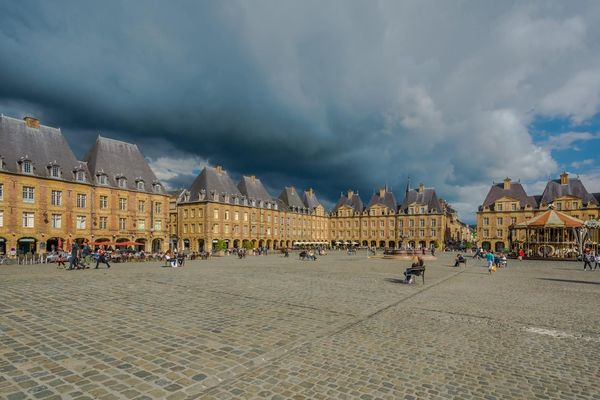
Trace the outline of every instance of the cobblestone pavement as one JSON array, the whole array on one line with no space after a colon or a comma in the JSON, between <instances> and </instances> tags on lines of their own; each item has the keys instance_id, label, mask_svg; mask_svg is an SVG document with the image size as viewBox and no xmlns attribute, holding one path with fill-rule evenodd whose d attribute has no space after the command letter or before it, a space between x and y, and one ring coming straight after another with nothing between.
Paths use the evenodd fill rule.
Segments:
<instances>
[{"instance_id":1,"label":"cobblestone pavement","mask_svg":"<svg viewBox=\"0 0 600 400\"><path fill-rule=\"evenodd\" d=\"M468 267L451 268L453 254L443 254L428 264L425 284L404 285L398 282L408 263L335 253L314 262L272 255L241 260L232 257L190 262L182 269L163 268L156 263L115 265L109 270L64 271L51 266L0 266L0 398L89 399L199 398L204 399L398 399L447 398L476 399L515 398L600 399L600 271L583 272L580 263L516 261L489 277L482 261L469 261Z\"/></svg>"}]
</instances>

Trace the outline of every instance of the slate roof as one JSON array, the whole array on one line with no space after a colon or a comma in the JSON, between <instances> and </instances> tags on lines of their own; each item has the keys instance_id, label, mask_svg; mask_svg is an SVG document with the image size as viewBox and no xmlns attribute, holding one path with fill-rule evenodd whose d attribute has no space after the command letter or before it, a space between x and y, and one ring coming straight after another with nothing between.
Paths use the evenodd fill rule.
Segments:
<instances>
[{"instance_id":1,"label":"slate roof","mask_svg":"<svg viewBox=\"0 0 600 400\"><path fill-rule=\"evenodd\" d=\"M435 189L431 188L423 188L423 190L415 189L408 190L402 203L401 208L405 213L408 209L408 206L414 203L427 206L427 212L433 212L442 213L443 211L440 201L438 199Z\"/></svg>"},{"instance_id":2,"label":"slate roof","mask_svg":"<svg viewBox=\"0 0 600 400\"><path fill-rule=\"evenodd\" d=\"M253 176L242 176L240 181L237 186L237 187L242 194L251 199L262 200L266 202L273 202L273 200L262 183L259 179Z\"/></svg>"},{"instance_id":3,"label":"slate roof","mask_svg":"<svg viewBox=\"0 0 600 400\"><path fill-rule=\"evenodd\" d=\"M210 167L206 166L201 172L197 178L195 179L190 188L190 200L195 201L199 199L202 190L207 197L213 192L219 194L219 195L224 194L240 196L243 195L231 179L226 171L219 167Z\"/></svg>"},{"instance_id":4,"label":"slate roof","mask_svg":"<svg viewBox=\"0 0 600 400\"><path fill-rule=\"evenodd\" d=\"M4 162L4 170L13 173L20 173L18 162L23 158L28 158L32 163L34 176L43 177L50 177L48 165L55 162L60 166L62 173L61 180L76 181L73 172L76 168L83 170L86 174L86 180L90 177L89 172L85 163L77 160L60 129L41 125L37 128L30 127L22 120L1 115L0 120L0 155Z\"/></svg>"},{"instance_id":5,"label":"slate roof","mask_svg":"<svg viewBox=\"0 0 600 400\"><path fill-rule=\"evenodd\" d=\"M397 203L394 194L386 188L383 193L383 197L381 196L381 192L379 191L373 194L366 208L368 209L376 205L382 205L395 212L397 211Z\"/></svg>"},{"instance_id":6,"label":"slate roof","mask_svg":"<svg viewBox=\"0 0 600 400\"><path fill-rule=\"evenodd\" d=\"M343 193L335 206L332 211L333 214L340 208L345 205L351 207L355 213L362 213L364 209L363 203L360 197L357 193L353 193L351 197Z\"/></svg>"},{"instance_id":7,"label":"slate roof","mask_svg":"<svg viewBox=\"0 0 600 400\"><path fill-rule=\"evenodd\" d=\"M504 189L504 183L495 184L490 189L481 207L481 208L493 206L494 203L499 199L503 197L509 197L518 200L521 208L525 208L527 204L534 208L539 204L535 196L528 196L520 182L510 182L510 189Z\"/></svg>"},{"instance_id":8,"label":"slate roof","mask_svg":"<svg viewBox=\"0 0 600 400\"><path fill-rule=\"evenodd\" d=\"M551 180L548 182L542 195L541 202L545 204L550 204L557 198L564 196L572 196L581 199L585 207L589 201L594 199L594 196L587 191L580 179L576 178L569 178L567 184L561 184L559 179L555 180Z\"/></svg>"},{"instance_id":9,"label":"slate roof","mask_svg":"<svg viewBox=\"0 0 600 400\"><path fill-rule=\"evenodd\" d=\"M316 208L321 205L314 191L312 190L305 190L303 193L302 199L304 204L306 208L313 210L315 208Z\"/></svg>"},{"instance_id":10,"label":"slate roof","mask_svg":"<svg viewBox=\"0 0 600 400\"><path fill-rule=\"evenodd\" d=\"M144 192L153 192L153 183L160 183L143 156L137 145L109 138L98 136L96 141L84 158L88 165L89 170L95 183L97 174L103 173L107 174L109 186L115 187L119 187L116 178L120 176L126 178L126 188L132 190L137 190L137 180L144 180Z\"/></svg>"},{"instance_id":11,"label":"slate roof","mask_svg":"<svg viewBox=\"0 0 600 400\"><path fill-rule=\"evenodd\" d=\"M283 202L283 204L291 209L296 208L302 209L306 207L300 196L294 187L285 187L280 194L278 198Z\"/></svg>"}]
</instances>

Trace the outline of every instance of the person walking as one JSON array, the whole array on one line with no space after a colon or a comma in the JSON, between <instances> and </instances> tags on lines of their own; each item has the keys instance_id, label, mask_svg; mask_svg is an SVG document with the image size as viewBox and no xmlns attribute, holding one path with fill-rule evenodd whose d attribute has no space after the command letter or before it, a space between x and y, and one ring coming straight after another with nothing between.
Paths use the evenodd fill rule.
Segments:
<instances>
[{"instance_id":1,"label":"person walking","mask_svg":"<svg viewBox=\"0 0 600 400\"><path fill-rule=\"evenodd\" d=\"M490 250L486 255L485 257L487 261L488 269L488 273L491 275L493 271L494 267L495 257L493 253L494 252Z\"/></svg>"},{"instance_id":2,"label":"person walking","mask_svg":"<svg viewBox=\"0 0 600 400\"><path fill-rule=\"evenodd\" d=\"M522 261L525 254L523 249L521 249L523 248L519 249L518 253L518 257L519 261Z\"/></svg>"},{"instance_id":3,"label":"person walking","mask_svg":"<svg viewBox=\"0 0 600 400\"><path fill-rule=\"evenodd\" d=\"M64 267L66 267L65 263L65 259L63 253L60 253L57 260L58 263L57 268Z\"/></svg>"},{"instance_id":4,"label":"person walking","mask_svg":"<svg viewBox=\"0 0 600 400\"><path fill-rule=\"evenodd\" d=\"M600 253L597 253L595 257L595 263L594 270L600 266Z\"/></svg>"},{"instance_id":5,"label":"person walking","mask_svg":"<svg viewBox=\"0 0 600 400\"><path fill-rule=\"evenodd\" d=\"M82 262L85 267L85 268L89 268L89 266L91 262L91 249L88 242L86 241L83 245L82 251L81 252L82 258Z\"/></svg>"},{"instance_id":6,"label":"person walking","mask_svg":"<svg viewBox=\"0 0 600 400\"><path fill-rule=\"evenodd\" d=\"M75 241L72 245L70 258L69 261L69 265L68 270L72 270L76 268L78 264L79 247L77 243Z\"/></svg>"},{"instance_id":7,"label":"person walking","mask_svg":"<svg viewBox=\"0 0 600 400\"><path fill-rule=\"evenodd\" d=\"M583 256L584 264L584 270L585 272L588 266L590 271L592 270L592 266L591 263L596 260L592 252L588 249L586 249Z\"/></svg>"},{"instance_id":8,"label":"person walking","mask_svg":"<svg viewBox=\"0 0 600 400\"><path fill-rule=\"evenodd\" d=\"M110 266L106 258L106 254L104 249L102 245L98 251L98 256L96 265L95 269L98 269L100 263L102 263L106 264L106 265L109 270Z\"/></svg>"}]
</instances>

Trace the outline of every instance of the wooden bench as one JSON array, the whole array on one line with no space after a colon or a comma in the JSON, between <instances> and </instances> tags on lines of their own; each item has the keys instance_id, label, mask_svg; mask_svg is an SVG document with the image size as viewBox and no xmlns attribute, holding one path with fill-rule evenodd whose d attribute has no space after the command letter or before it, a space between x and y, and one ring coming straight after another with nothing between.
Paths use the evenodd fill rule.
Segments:
<instances>
[{"instance_id":1,"label":"wooden bench","mask_svg":"<svg viewBox=\"0 0 600 400\"><path fill-rule=\"evenodd\" d=\"M411 277L414 276L421 276L423 284L425 283L424 277L426 268L424 264L423 266L418 266L410 268L409 271L411 273Z\"/></svg>"}]
</instances>

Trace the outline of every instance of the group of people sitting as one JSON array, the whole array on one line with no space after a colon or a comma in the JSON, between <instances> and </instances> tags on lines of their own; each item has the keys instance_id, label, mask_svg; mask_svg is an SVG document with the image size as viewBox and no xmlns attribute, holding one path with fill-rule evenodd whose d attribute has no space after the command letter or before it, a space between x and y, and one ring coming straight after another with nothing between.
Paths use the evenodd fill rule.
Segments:
<instances>
[{"instance_id":1,"label":"group of people sitting","mask_svg":"<svg viewBox=\"0 0 600 400\"><path fill-rule=\"evenodd\" d=\"M164 259L167 265L173 267L171 268L183 267L185 264L185 254L180 254L176 252L174 254L170 249L166 251L164 255Z\"/></svg>"},{"instance_id":2,"label":"group of people sitting","mask_svg":"<svg viewBox=\"0 0 600 400\"><path fill-rule=\"evenodd\" d=\"M307 251L301 251L299 254L300 261L301 260L311 260L315 261L317 260L317 256L316 252L311 249Z\"/></svg>"}]
</instances>

